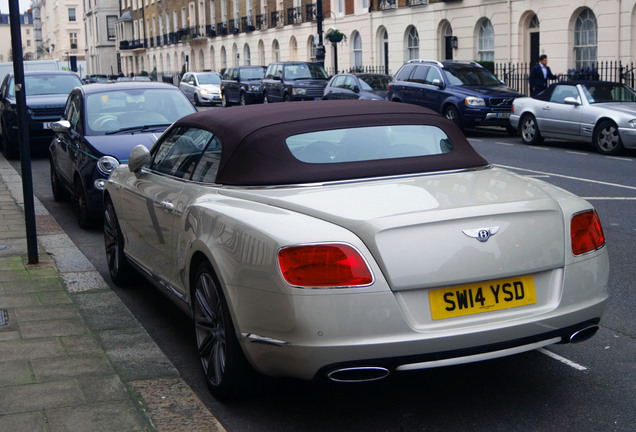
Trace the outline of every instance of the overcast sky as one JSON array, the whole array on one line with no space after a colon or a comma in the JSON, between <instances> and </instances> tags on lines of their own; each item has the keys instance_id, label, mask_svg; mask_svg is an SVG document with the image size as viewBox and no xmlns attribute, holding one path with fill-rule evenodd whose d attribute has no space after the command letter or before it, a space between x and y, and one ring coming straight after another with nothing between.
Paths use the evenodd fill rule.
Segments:
<instances>
[{"instance_id":1,"label":"overcast sky","mask_svg":"<svg viewBox=\"0 0 636 432\"><path fill-rule=\"evenodd\" d=\"M19 0L19 4L20 6L19 8L21 13L22 13L29 9L31 4L31 0ZM0 10L2 14L8 14L9 12L9 1L7 0L0 0Z\"/></svg>"}]
</instances>

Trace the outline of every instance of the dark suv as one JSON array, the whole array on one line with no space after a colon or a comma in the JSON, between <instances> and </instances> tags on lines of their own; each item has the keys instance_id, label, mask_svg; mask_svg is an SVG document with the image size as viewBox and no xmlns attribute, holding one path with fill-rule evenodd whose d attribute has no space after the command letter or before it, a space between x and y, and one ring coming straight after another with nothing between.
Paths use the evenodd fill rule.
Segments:
<instances>
[{"instance_id":1,"label":"dark suv","mask_svg":"<svg viewBox=\"0 0 636 432\"><path fill-rule=\"evenodd\" d=\"M262 99L261 82L264 76L265 70L265 66L238 66L228 68L223 75L221 83L221 95L222 99L221 103L223 107L227 107L233 104L245 105L255 103L261 103Z\"/></svg>"},{"instance_id":2,"label":"dark suv","mask_svg":"<svg viewBox=\"0 0 636 432\"><path fill-rule=\"evenodd\" d=\"M475 62L451 60L440 62L432 60L412 60L402 66L389 85L388 99L392 101L411 103L429 108L441 114L463 128L492 125L505 127L511 133L515 133L509 123L513 99L525 96L504 85L488 70Z\"/></svg>"},{"instance_id":3,"label":"dark suv","mask_svg":"<svg viewBox=\"0 0 636 432\"><path fill-rule=\"evenodd\" d=\"M72 89L82 85L82 81L75 73L63 71L25 71L24 79L29 130L30 148L46 149L53 138L54 134L50 124L59 120L63 114L66 101ZM19 157L18 117L14 75L11 73L6 75L0 87L0 124L2 147L2 151L6 158L11 159Z\"/></svg>"},{"instance_id":4,"label":"dark suv","mask_svg":"<svg viewBox=\"0 0 636 432\"><path fill-rule=\"evenodd\" d=\"M310 100L318 100L322 98L329 77L320 63L302 62L277 62L269 64L262 83L264 103L287 101Z\"/></svg>"}]
</instances>

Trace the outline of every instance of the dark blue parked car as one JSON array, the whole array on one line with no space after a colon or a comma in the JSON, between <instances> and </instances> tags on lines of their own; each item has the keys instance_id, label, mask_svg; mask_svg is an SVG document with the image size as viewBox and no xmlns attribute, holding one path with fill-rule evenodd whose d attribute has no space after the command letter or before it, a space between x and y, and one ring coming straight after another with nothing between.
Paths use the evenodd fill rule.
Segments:
<instances>
[{"instance_id":1,"label":"dark blue parked car","mask_svg":"<svg viewBox=\"0 0 636 432\"><path fill-rule=\"evenodd\" d=\"M83 228L88 228L101 221L103 211L102 192L105 182L111 171L122 163L126 163L132 149L139 144L151 147L164 130L180 118L197 110L181 90L169 84L150 82L120 82L105 84L90 84L75 88L68 97L62 119L52 124L55 135L49 147L51 168L51 183L54 199L60 201L73 198L79 225Z\"/></svg>"},{"instance_id":2,"label":"dark blue parked car","mask_svg":"<svg viewBox=\"0 0 636 432\"><path fill-rule=\"evenodd\" d=\"M512 135L517 133L510 127L509 120L514 98L525 97L505 85L487 69L474 62L450 60L440 62L433 60L411 60L400 68L389 86L388 99L392 101L417 104L431 109L441 114L462 128L491 125L505 127Z\"/></svg>"}]
</instances>

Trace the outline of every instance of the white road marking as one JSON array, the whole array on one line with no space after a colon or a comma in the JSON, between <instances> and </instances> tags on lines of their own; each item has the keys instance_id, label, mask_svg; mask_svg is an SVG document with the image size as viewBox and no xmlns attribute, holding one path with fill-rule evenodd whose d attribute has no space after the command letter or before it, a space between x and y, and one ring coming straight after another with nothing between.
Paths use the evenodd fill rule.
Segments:
<instances>
[{"instance_id":1,"label":"white road marking","mask_svg":"<svg viewBox=\"0 0 636 432\"><path fill-rule=\"evenodd\" d=\"M514 146L516 145L512 143L502 142L495 142L495 144L507 146Z\"/></svg>"},{"instance_id":2,"label":"white road marking","mask_svg":"<svg viewBox=\"0 0 636 432\"><path fill-rule=\"evenodd\" d=\"M611 156L607 156L607 158L615 160L626 161L630 162L634 160L633 159L621 157Z\"/></svg>"},{"instance_id":3,"label":"white road marking","mask_svg":"<svg viewBox=\"0 0 636 432\"><path fill-rule=\"evenodd\" d=\"M507 169L525 171L540 174L563 178L580 181L610 186L632 190L636 190L636 186L623 185L595 180L588 179L577 177L545 172L523 168L516 167L497 164L494 165L500 167Z\"/></svg>"},{"instance_id":4,"label":"white road marking","mask_svg":"<svg viewBox=\"0 0 636 432\"><path fill-rule=\"evenodd\" d=\"M583 199L588 200L636 200L636 197L582 197Z\"/></svg>"},{"instance_id":5,"label":"white road marking","mask_svg":"<svg viewBox=\"0 0 636 432\"><path fill-rule=\"evenodd\" d=\"M548 151L552 149L545 147L532 146L528 146L529 149L540 150L544 151Z\"/></svg>"},{"instance_id":6,"label":"white road marking","mask_svg":"<svg viewBox=\"0 0 636 432\"><path fill-rule=\"evenodd\" d=\"M539 348L537 351L560 362L577 370L582 371L588 370L588 368L584 366L578 364L566 358L565 358L543 348Z\"/></svg>"},{"instance_id":7,"label":"white road marking","mask_svg":"<svg viewBox=\"0 0 636 432\"><path fill-rule=\"evenodd\" d=\"M586 156L590 155L588 153L573 151L566 151L566 153L570 154Z\"/></svg>"}]
</instances>

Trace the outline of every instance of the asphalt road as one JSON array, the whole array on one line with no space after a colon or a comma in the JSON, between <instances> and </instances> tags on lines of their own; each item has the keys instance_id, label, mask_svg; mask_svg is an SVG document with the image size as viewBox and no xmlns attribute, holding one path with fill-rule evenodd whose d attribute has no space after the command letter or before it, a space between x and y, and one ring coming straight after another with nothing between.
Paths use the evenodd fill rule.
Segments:
<instances>
[{"instance_id":1,"label":"asphalt road","mask_svg":"<svg viewBox=\"0 0 636 432\"><path fill-rule=\"evenodd\" d=\"M502 132L468 132L469 140L489 162L529 176L537 177L587 198L596 206L602 221L610 254L610 301L599 332L590 340L580 344L551 346L547 349L480 363L399 374L381 382L351 385L268 379L261 379L250 398L230 404L219 404L208 392L203 382L189 320L157 292L143 282L130 289L113 288L157 342L201 399L228 431L493 431L636 431L636 323L634 316L636 297L632 288L636 279L636 151L616 157L600 156L584 145L552 141L541 146L529 147ZM50 189L48 161L43 157L33 161L34 188L36 195L103 276L109 282L103 249L103 238L100 230L86 231L78 229L70 203L54 203Z\"/></svg>"}]
</instances>

